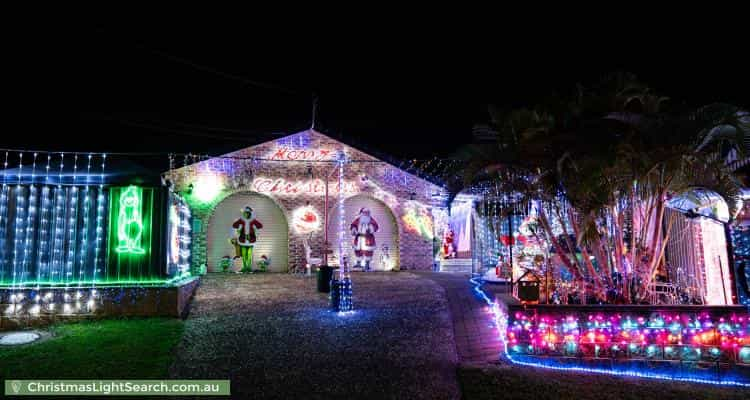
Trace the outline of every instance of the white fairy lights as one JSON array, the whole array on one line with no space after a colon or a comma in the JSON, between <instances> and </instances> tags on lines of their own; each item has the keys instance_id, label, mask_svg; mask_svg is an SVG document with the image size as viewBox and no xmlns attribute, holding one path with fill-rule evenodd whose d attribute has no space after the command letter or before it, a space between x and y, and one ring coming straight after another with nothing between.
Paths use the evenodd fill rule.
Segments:
<instances>
[{"instance_id":1,"label":"white fairy lights","mask_svg":"<svg viewBox=\"0 0 750 400\"><path fill-rule=\"evenodd\" d=\"M95 233L96 237L95 247L94 254L95 252L93 271L92 288L94 287L98 274L101 272L100 267L100 253L103 243L103 230L104 208L105 201L104 190L104 173L106 161L106 154L103 154L101 158L101 170L99 188L97 196L96 221L96 229Z\"/></svg>"}]
</instances>

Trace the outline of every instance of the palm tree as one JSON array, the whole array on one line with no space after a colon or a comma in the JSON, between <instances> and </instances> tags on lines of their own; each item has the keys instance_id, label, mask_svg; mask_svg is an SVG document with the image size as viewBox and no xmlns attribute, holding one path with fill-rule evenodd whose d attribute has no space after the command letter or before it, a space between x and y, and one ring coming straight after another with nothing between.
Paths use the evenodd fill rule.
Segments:
<instances>
[{"instance_id":1,"label":"palm tree","mask_svg":"<svg viewBox=\"0 0 750 400\"><path fill-rule=\"evenodd\" d=\"M662 263L672 220L664 230L666 196L683 194L698 186L717 192L734 208L741 186L726 161L728 156L734 162L744 159L750 142L750 115L730 105L711 105L688 114L668 113L661 109L668 99L655 94L630 74L619 73L608 76L588 90L579 84L576 96L562 106L549 105L532 110L524 109L503 113L492 110L493 123L499 133L497 146L469 147L463 150L467 161L462 187L493 181L506 191L522 194L525 200L538 202L539 219L545 236L576 280L587 280L593 283L593 295L601 300L605 300L607 287L619 286L627 301L636 301L644 297L658 265ZM564 234L558 237L553 230L553 220L557 220ZM629 271L639 283L630 293ZM579 247L583 256L579 259L572 253ZM613 274L624 275L625 279L614 281ZM570 236L576 237L577 243L570 242Z\"/></svg>"}]
</instances>

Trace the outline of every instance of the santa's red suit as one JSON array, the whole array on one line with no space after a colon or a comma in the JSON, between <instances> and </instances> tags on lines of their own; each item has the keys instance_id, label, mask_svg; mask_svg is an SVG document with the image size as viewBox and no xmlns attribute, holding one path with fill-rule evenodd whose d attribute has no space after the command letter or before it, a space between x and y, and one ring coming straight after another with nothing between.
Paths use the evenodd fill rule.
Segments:
<instances>
[{"instance_id":1,"label":"santa's red suit","mask_svg":"<svg viewBox=\"0 0 750 400\"><path fill-rule=\"evenodd\" d=\"M360 265L369 268L369 264L372 258L376 243L374 233L378 231L379 227L375 219L370 214L370 209L362 208L359 213L359 216L351 223L350 228L351 232L354 237L353 245L354 251Z\"/></svg>"},{"instance_id":2,"label":"santa's red suit","mask_svg":"<svg viewBox=\"0 0 750 400\"><path fill-rule=\"evenodd\" d=\"M454 246L453 248L454 235L453 231L449 228L444 231L443 242L443 252L444 258L451 258L454 254Z\"/></svg>"},{"instance_id":3,"label":"santa's red suit","mask_svg":"<svg viewBox=\"0 0 750 400\"><path fill-rule=\"evenodd\" d=\"M238 236L237 241L240 246L252 246L256 241L256 236L255 229L260 229L264 226L260 222L252 217L248 218L242 216L233 223L232 227L238 231Z\"/></svg>"}]
</instances>

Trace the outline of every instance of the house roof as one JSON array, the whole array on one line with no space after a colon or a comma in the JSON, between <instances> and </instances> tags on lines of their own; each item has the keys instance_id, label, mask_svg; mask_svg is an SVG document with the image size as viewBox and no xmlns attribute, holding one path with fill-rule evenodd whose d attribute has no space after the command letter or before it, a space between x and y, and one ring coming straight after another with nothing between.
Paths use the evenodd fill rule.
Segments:
<instances>
[{"instance_id":1,"label":"house roof","mask_svg":"<svg viewBox=\"0 0 750 400\"><path fill-rule=\"evenodd\" d=\"M52 154L49 171L47 171L47 156L40 157L35 163L25 157L24 163L20 166L0 170L0 182L8 184L19 183L23 184L80 185L125 185L134 184L146 186L161 186L161 176L154 169L145 167L129 158L121 156L109 156L103 161L100 154L91 157L90 169L86 153L79 155L77 162L73 160L73 156L69 155L61 161L59 154Z\"/></svg>"},{"instance_id":2,"label":"house roof","mask_svg":"<svg viewBox=\"0 0 750 400\"><path fill-rule=\"evenodd\" d=\"M350 161L359 162L378 162L388 164L395 168L399 169L405 174L433 186L437 189L443 189L440 185L423 176L407 171L400 167L398 162L382 154L373 155L368 151L363 150L352 144L348 143L341 139L332 137L313 129L309 129L260 143L222 155L208 158L226 158L249 159L257 161L275 161L268 158L268 156L255 154L255 150L264 147L271 143L296 147L304 147L316 140L322 139L326 141L332 141L355 151L355 158ZM312 162L335 162L335 155L332 154L323 159Z\"/></svg>"}]
</instances>

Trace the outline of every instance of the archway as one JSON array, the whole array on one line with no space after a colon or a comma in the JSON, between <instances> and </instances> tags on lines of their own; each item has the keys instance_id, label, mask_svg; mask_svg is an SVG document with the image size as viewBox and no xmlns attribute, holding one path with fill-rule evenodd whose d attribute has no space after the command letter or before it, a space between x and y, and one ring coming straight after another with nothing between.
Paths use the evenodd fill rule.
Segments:
<instances>
[{"instance_id":1,"label":"archway","mask_svg":"<svg viewBox=\"0 0 750 400\"><path fill-rule=\"evenodd\" d=\"M233 234L232 223L240 217L242 209L248 205L253 208L256 218L263 224L263 228L258 232L258 237L254 249L253 259L255 264L263 254L270 258L269 272L286 272L288 268L288 223L283 211L270 197L253 192L239 192L229 196L216 206L209 220L207 231L207 265L209 273L221 271L220 263L223 256L233 257L235 252L234 247L229 241Z\"/></svg>"},{"instance_id":2,"label":"archway","mask_svg":"<svg viewBox=\"0 0 750 400\"><path fill-rule=\"evenodd\" d=\"M352 266L355 261L352 245L353 241L349 228L351 223L357 216L360 209L364 207L370 209L372 217L377 221L379 228L375 234L376 248L371 263L371 269L377 271L388 271L400 265L399 248L399 231L397 221L393 213L385 203L366 195L359 194L345 199L344 204L345 213L344 222L344 250ZM339 260L338 236L339 224L339 214L338 201L334 196L333 203L329 211L328 228L328 235L335 260Z\"/></svg>"}]
</instances>

